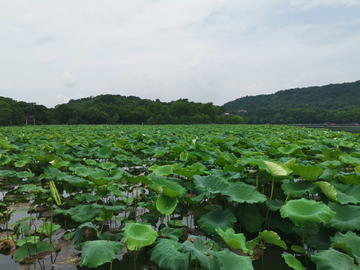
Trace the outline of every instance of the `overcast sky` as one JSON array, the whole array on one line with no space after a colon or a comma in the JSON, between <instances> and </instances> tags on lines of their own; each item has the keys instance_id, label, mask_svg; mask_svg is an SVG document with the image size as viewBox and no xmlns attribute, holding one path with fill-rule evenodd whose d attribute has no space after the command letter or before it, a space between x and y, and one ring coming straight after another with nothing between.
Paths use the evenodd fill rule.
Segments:
<instances>
[{"instance_id":1,"label":"overcast sky","mask_svg":"<svg viewBox=\"0 0 360 270\"><path fill-rule=\"evenodd\" d=\"M273 93L279 90L360 80L360 0L157 0L61 0L57 1L39 0L0 0L0 96L6 96L19 101L34 102L50 107L75 99L102 94L131 95L154 100L158 98L166 102L183 98L198 102L212 102L218 106L243 96Z\"/></svg>"}]
</instances>

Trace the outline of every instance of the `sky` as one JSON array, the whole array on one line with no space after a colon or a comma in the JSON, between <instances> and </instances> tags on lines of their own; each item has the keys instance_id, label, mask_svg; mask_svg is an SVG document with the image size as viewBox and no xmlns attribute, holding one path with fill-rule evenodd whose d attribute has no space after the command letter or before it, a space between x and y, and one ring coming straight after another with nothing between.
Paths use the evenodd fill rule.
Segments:
<instances>
[{"instance_id":1,"label":"sky","mask_svg":"<svg viewBox=\"0 0 360 270\"><path fill-rule=\"evenodd\" d=\"M316 86L360 80L360 0L166 0L60 0L56 1L38 0L20 0L12 1L0 0L0 96L9 97L18 101L35 102L50 108L74 99L105 94L117 94L167 102L184 98L194 101L219 105L247 95L269 94L281 90L301 87Z\"/></svg>"}]
</instances>

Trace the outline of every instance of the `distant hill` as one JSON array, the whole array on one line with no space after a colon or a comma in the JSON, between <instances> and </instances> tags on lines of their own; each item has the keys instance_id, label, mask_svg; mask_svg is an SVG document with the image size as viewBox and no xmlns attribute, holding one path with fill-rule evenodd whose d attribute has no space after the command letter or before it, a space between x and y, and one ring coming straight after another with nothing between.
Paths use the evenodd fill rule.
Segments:
<instances>
[{"instance_id":1,"label":"distant hill","mask_svg":"<svg viewBox=\"0 0 360 270\"><path fill-rule=\"evenodd\" d=\"M246 96L224 104L225 110L230 113L242 115L248 118L248 123L275 123L279 124L288 123L301 123L305 124L312 123L321 123L326 121L342 123L360 122L360 117L359 113L360 105L360 81L350 83L332 84L323 86L319 86L282 90L272 94L252 96ZM244 110L248 112L240 112Z\"/></svg>"}]
</instances>

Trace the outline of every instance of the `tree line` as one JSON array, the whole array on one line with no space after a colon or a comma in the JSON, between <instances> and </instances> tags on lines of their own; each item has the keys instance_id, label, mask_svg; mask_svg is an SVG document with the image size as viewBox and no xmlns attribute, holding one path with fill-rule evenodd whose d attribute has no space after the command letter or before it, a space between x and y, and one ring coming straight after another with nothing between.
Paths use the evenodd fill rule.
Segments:
<instances>
[{"instance_id":1,"label":"tree line","mask_svg":"<svg viewBox=\"0 0 360 270\"><path fill-rule=\"evenodd\" d=\"M344 124L360 122L360 80L352 83L332 84L319 87L315 87L299 88L279 91L273 94L253 96L247 96L224 104L225 109L229 112L233 114L248 118L248 124L263 124L267 123L278 124L311 124L329 122Z\"/></svg>"},{"instance_id":2,"label":"tree line","mask_svg":"<svg viewBox=\"0 0 360 270\"><path fill-rule=\"evenodd\" d=\"M67 104L61 104L49 109L45 106L34 103L19 102L8 98L0 97L0 125L23 125L27 116L34 116L36 120L36 124L211 124L215 123L222 124L244 124L246 120L242 117L237 115L229 116L224 115L225 110L223 106L217 106L210 103L201 103L191 102L187 99L180 99L176 101L167 102L162 102L158 99L154 101L133 96L109 95L102 95L95 97L91 97L74 100L70 100Z\"/></svg>"}]
</instances>

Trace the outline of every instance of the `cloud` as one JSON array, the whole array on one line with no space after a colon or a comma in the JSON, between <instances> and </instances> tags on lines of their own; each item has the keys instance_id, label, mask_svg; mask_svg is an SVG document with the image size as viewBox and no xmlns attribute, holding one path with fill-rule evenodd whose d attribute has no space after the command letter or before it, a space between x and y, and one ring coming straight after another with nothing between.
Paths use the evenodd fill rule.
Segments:
<instances>
[{"instance_id":1,"label":"cloud","mask_svg":"<svg viewBox=\"0 0 360 270\"><path fill-rule=\"evenodd\" d=\"M70 98L65 96L66 95L60 94L56 95L55 96L55 97L62 101L64 102L62 103L66 103L69 102Z\"/></svg>"},{"instance_id":2,"label":"cloud","mask_svg":"<svg viewBox=\"0 0 360 270\"><path fill-rule=\"evenodd\" d=\"M70 87L70 88L75 86L77 84L78 80L75 76L72 75L68 72L66 71L61 74L61 78L63 82L66 87Z\"/></svg>"}]
</instances>

